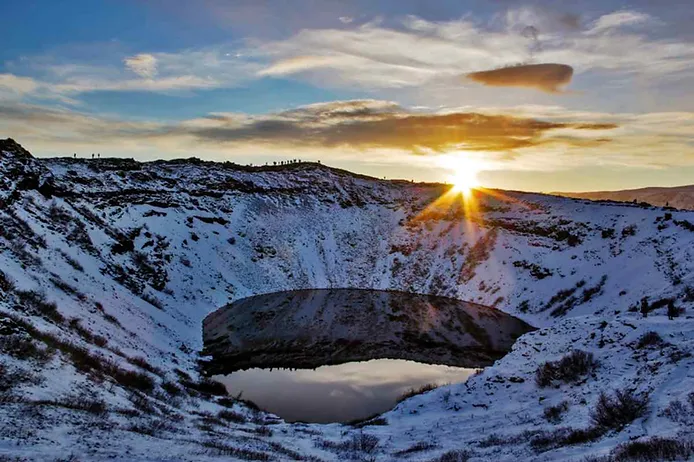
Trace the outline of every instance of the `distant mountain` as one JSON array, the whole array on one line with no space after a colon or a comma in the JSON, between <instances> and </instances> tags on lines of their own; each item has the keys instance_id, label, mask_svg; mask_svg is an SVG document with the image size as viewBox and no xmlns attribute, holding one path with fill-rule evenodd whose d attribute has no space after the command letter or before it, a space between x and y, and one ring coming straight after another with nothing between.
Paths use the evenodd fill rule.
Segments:
<instances>
[{"instance_id":1,"label":"distant mountain","mask_svg":"<svg viewBox=\"0 0 694 462\"><path fill-rule=\"evenodd\" d=\"M669 187L651 187L636 189L613 191L604 191L573 193L569 192L558 192L552 194L568 197L581 198L593 200L608 200L626 202L646 202L652 205L661 206L668 206L680 209L694 210L694 185L685 185L687 186Z\"/></svg>"}]
</instances>

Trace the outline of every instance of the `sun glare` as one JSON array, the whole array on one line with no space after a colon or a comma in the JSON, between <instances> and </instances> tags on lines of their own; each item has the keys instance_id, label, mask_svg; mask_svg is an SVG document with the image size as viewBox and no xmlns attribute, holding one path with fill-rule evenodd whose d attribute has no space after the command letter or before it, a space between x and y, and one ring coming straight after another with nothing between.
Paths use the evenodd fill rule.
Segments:
<instances>
[{"instance_id":1,"label":"sun glare","mask_svg":"<svg viewBox=\"0 0 694 462\"><path fill-rule=\"evenodd\" d=\"M479 186L478 174L480 170L479 166L466 159L458 161L453 167L454 171L449 180L453 185L453 190L467 195L475 188Z\"/></svg>"}]
</instances>

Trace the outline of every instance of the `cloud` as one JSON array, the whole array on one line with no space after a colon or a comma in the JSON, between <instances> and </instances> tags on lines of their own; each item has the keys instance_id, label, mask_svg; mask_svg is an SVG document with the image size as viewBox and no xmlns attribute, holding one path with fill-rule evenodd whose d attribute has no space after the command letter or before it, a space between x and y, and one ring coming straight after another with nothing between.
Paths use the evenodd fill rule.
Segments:
<instances>
[{"instance_id":1,"label":"cloud","mask_svg":"<svg viewBox=\"0 0 694 462\"><path fill-rule=\"evenodd\" d=\"M594 34L609 31L613 31L620 28L655 21L650 15L634 11L627 10L623 10L604 15L598 18L592 25L588 32L589 33Z\"/></svg>"},{"instance_id":2,"label":"cloud","mask_svg":"<svg viewBox=\"0 0 694 462\"><path fill-rule=\"evenodd\" d=\"M337 123L361 120L361 121L372 120L377 120L384 117L390 117L394 114L399 113L405 110L396 102L371 99L363 99L361 100L335 101L329 102L317 103L301 106L297 108L279 113L282 117L300 120L306 123L313 123L322 122Z\"/></svg>"},{"instance_id":3,"label":"cloud","mask_svg":"<svg viewBox=\"0 0 694 462\"><path fill-rule=\"evenodd\" d=\"M0 102L19 101L29 97L39 99L52 99L67 104L77 104L75 100L64 94L53 86L39 80L29 77L18 76L13 74L0 74Z\"/></svg>"},{"instance_id":4,"label":"cloud","mask_svg":"<svg viewBox=\"0 0 694 462\"><path fill-rule=\"evenodd\" d=\"M258 72L258 75L263 76L278 76L292 74L301 72L322 67L329 67L330 65L338 62L338 58L327 56L297 56L281 60Z\"/></svg>"},{"instance_id":5,"label":"cloud","mask_svg":"<svg viewBox=\"0 0 694 462\"><path fill-rule=\"evenodd\" d=\"M308 29L327 24L342 24L356 17L376 15L382 8L375 2L332 0L300 0L284 1L262 0L200 0L193 2L186 0L146 0L149 5L158 7L187 21L192 21L197 24L212 24L216 27L228 27L235 36L262 38L275 37L285 37L303 29Z\"/></svg>"},{"instance_id":6,"label":"cloud","mask_svg":"<svg viewBox=\"0 0 694 462\"><path fill-rule=\"evenodd\" d=\"M497 16L496 21L512 33L517 33L528 27L532 27L536 29L539 34L549 34L569 32L574 32L580 30L582 21L581 16L577 14L555 9L548 5L536 6L538 5L528 5L520 7L508 9L502 14Z\"/></svg>"},{"instance_id":7,"label":"cloud","mask_svg":"<svg viewBox=\"0 0 694 462\"><path fill-rule=\"evenodd\" d=\"M577 14L571 13L565 13L560 15L557 19L558 23L570 30L579 30L581 26L581 16Z\"/></svg>"},{"instance_id":8,"label":"cloud","mask_svg":"<svg viewBox=\"0 0 694 462\"><path fill-rule=\"evenodd\" d=\"M38 87L37 82L32 78L16 76L11 74L0 74L0 100L20 99L25 95L34 92Z\"/></svg>"},{"instance_id":9,"label":"cloud","mask_svg":"<svg viewBox=\"0 0 694 462\"><path fill-rule=\"evenodd\" d=\"M185 50L175 53L145 53L121 58L117 52L111 52L118 58L106 57L97 64L92 62L66 61L57 56L44 56L28 57L13 66L14 73L0 77L0 98L2 98L5 84L10 85L16 90L21 85L22 91L16 94L24 97L57 99L70 104L79 103L75 98L84 93L102 91L132 91L185 94L192 91L234 87L256 78L262 65L250 58L243 57L237 47L220 45L201 49ZM34 75L30 77L20 75L21 73Z\"/></svg>"},{"instance_id":10,"label":"cloud","mask_svg":"<svg viewBox=\"0 0 694 462\"><path fill-rule=\"evenodd\" d=\"M63 144L77 142L86 142L94 144L111 143L115 140L120 139L126 142L148 137L153 135L164 129L164 124L153 122L129 121L113 117L96 116L71 110L19 103L0 105L0 127L8 133L31 137L31 138Z\"/></svg>"},{"instance_id":11,"label":"cloud","mask_svg":"<svg viewBox=\"0 0 694 462\"><path fill-rule=\"evenodd\" d=\"M496 50L492 42L496 39L494 34L481 34L470 21L462 21L438 24L412 17L405 21L402 29L387 28L377 23L369 23L353 28L303 30L286 40L263 43L256 52L272 58L274 62L260 74L265 75L281 71L285 74L302 72L307 79L327 85L346 86L376 89L426 85L441 78L450 78L481 67L502 65L524 53L524 45L510 43L505 49ZM311 50L310 59L306 59L306 50Z\"/></svg>"},{"instance_id":12,"label":"cloud","mask_svg":"<svg viewBox=\"0 0 694 462\"><path fill-rule=\"evenodd\" d=\"M590 122L556 122L521 116L467 112L424 113L408 110L392 102L375 100L357 100L316 104L262 116L250 116L234 114L215 114L173 125L124 121L111 118L100 118L70 111L42 109L36 106L20 105L0 109L0 118L9 125L24 126L20 131L26 134L39 133L44 136L48 133L63 141L68 137L72 139L97 138L102 142L125 138L132 140L148 141L176 138L194 139L207 144L247 146L269 146L284 149L298 148L366 150L385 149L417 154L430 154L456 150L503 152L549 144L584 146L593 139L584 135L577 136L577 132L589 130L612 130L618 126L611 124L597 124ZM558 131L557 137L552 136L553 131Z\"/></svg>"},{"instance_id":13,"label":"cloud","mask_svg":"<svg viewBox=\"0 0 694 462\"><path fill-rule=\"evenodd\" d=\"M14 77L33 79L33 89L12 92L13 97L43 97L75 102L82 93L101 91L146 91L172 94L238 86L259 78L295 76L321 86L373 91L408 91L418 104L431 104L438 95L445 95L447 105L480 100L481 96L500 99L497 93L480 91L475 85L461 85L460 76L477 73L481 70L502 68L517 63L564 63L572 68L576 78L587 73L604 88L608 85L621 86L639 76L639 88L646 91L671 79L681 82L694 75L694 44L683 38L650 37L647 31L625 27L656 20L635 11L622 11L601 16L582 30L580 17L569 14L521 7L485 23L468 17L450 21L430 21L412 16L396 21L340 24L333 28L305 28L280 40L250 40L167 53L155 52L124 56L120 50L111 48L101 62L68 60L57 55L24 58L12 69ZM553 74L556 84L541 79L536 68L532 73L524 72L515 76L520 85L555 93L569 73ZM243 8L256 13L255 2L245 2ZM337 22L340 14L330 16L333 25ZM493 78L495 74L481 74L481 78ZM271 13L263 6L261 17ZM4 98L11 92L4 90Z\"/></svg>"},{"instance_id":14,"label":"cloud","mask_svg":"<svg viewBox=\"0 0 694 462\"><path fill-rule=\"evenodd\" d=\"M553 171L579 166L594 167L603 165L658 168L694 166L694 112L640 114L618 114L570 111L559 107L531 106L512 108L478 108L474 111L462 109L443 112L405 108L393 102L377 100L356 100L314 104L285 111L260 115L218 113L174 123L123 119L15 102L0 105L0 132L19 140L38 153L70 153L81 150L153 158L189 156L192 151L207 158L255 161L298 152L307 157L348 161L354 166L376 161L383 165L418 165L431 167L441 158L463 152L496 169Z\"/></svg>"},{"instance_id":15,"label":"cloud","mask_svg":"<svg viewBox=\"0 0 694 462\"><path fill-rule=\"evenodd\" d=\"M360 100L314 105L280 113L238 125L236 119L228 126L223 119L215 119L216 124L186 132L204 141L220 143L252 142L294 148L345 148L358 150L389 149L420 154L455 150L492 151L501 152L553 143L572 145L574 141L583 144L582 140L565 133L556 139L551 136L552 130L608 130L617 127L613 125L594 126L590 123L549 122L536 119L498 114L491 115L473 112L423 113L406 110L392 103L369 100Z\"/></svg>"},{"instance_id":16,"label":"cloud","mask_svg":"<svg viewBox=\"0 0 694 462\"><path fill-rule=\"evenodd\" d=\"M573 67L562 64L547 63L545 64L538 64L520 65L485 71L469 73L466 77L478 83L489 86L504 87L518 87L535 88L550 93L560 93L562 87L568 84L571 80L573 73Z\"/></svg>"},{"instance_id":17,"label":"cloud","mask_svg":"<svg viewBox=\"0 0 694 462\"><path fill-rule=\"evenodd\" d=\"M157 74L157 58L150 54L140 54L130 57L128 57L123 60L126 67L139 76L148 79L153 79Z\"/></svg>"},{"instance_id":18,"label":"cloud","mask_svg":"<svg viewBox=\"0 0 694 462\"><path fill-rule=\"evenodd\" d=\"M488 23L477 22L469 17L452 21L429 21L415 17L408 17L398 26L370 23L348 28L305 29L286 39L261 43L254 52L260 58L267 57L273 62L258 75L287 75L300 73L302 78L321 85L352 88L356 86L372 90L418 87L424 90L446 86L453 88L458 76L519 63L563 63L571 67L575 76L590 72L599 76L603 82L622 82L625 78L638 75L642 84L660 85L664 78L684 78L694 73L694 44L683 38L668 38L649 35L647 31L626 27L656 21L649 16L633 11L622 11L601 16L584 28L580 16L564 13L544 13L524 8L510 11L505 16ZM557 84L568 81L571 76L569 69L556 67L558 74L552 74ZM527 85L554 92L559 85L533 85L531 80ZM531 74L523 73L523 80Z\"/></svg>"}]
</instances>

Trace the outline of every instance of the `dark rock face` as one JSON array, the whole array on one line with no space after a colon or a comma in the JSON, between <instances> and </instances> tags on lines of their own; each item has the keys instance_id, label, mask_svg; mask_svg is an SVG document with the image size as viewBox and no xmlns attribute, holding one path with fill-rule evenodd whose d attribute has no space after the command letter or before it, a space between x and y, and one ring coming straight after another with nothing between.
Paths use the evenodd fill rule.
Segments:
<instances>
[{"instance_id":1,"label":"dark rock face","mask_svg":"<svg viewBox=\"0 0 694 462\"><path fill-rule=\"evenodd\" d=\"M43 165L18 143L9 137L8 139L0 140L0 205L6 204L15 200L18 196L19 191L26 190L36 190L46 197L52 197L56 192L53 176L47 168Z\"/></svg>"},{"instance_id":2,"label":"dark rock face","mask_svg":"<svg viewBox=\"0 0 694 462\"><path fill-rule=\"evenodd\" d=\"M203 335L206 352L214 358L206 367L209 374L221 374L254 367L279 367L314 368L318 366L381 358L414 360L420 362L465 367L481 367L489 365L506 354L519 336L533 329L529 324L495 309L450 298L399 292L350 289L325 289L321 290L302 290L261 295L239 300L209 315L204 321Z\"/></svg>"},{"instance_id":3,"label":"dark rock face","mask_svg":"<svg viewBox=\"0 0 694 462\"><path fill-rule=\"evenodd\" d=\"M17 142L11 138L3 139L5 140L0 139L0 152L7 154L12 154L14 157L19 158L33 159L33 156Z\"/></svg>"}]
</instances>

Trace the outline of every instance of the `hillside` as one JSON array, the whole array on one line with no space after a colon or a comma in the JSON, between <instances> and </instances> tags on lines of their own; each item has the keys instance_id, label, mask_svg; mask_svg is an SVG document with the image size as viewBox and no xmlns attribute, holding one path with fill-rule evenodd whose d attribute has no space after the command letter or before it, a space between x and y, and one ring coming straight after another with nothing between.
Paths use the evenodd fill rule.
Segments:
<instances>
[{"instance_id":1,"label":"hillside","mask_svg":"<svg viewBox=\"0 0 694 462\"><path fill-rule=\"evenodd\" d=\"M686 443L692 436L694 361L691 356L694 334L694 213L517 192L480 191L472 208L455 198L448 203L438 200L447 191L444 185L383 181L309 163L260 168L187 160L144 163L121 159L36 159L11 140L0 141L0 318L2 358L0 392L0 454L44 461L74 456L79 460L462 460L465 452L474 460L583 460L586 455L608 453L625 441L662 436ZM216 396L221 390L199 376L197 364L202 343L201 320L218 307L247 296L292 289L349 287L398 290L446 296L495 307L541 328L520 338L511 353L464 384L447 386L405 401L384 416L386 424L362 426L286 424L228 397ZM600 393L628 389L651 396L645 413L631 423L589 432ZM591 352L600 365L575 380L538 387L534 373L543 362L557 360L573 348ZM668 298L684 313L671 321L665 314ZM637 310L644 296L652 309L645 319ZM643 334L654 330L661 340L640 341Z\"/></svg>"},{"instance_id":2,"label":"hillside","mask_svg":"<svg viewBox=\"0 0 694 462\"><path fill-rule=\"evenodd\" d=\"M635 189L614 191L604 191L573 193L552 193L561 196L597 200L628 202L642 202L657 206L668 206L677 209L690 210L694 209L694 185L686 185L688 186L668 187L651 187Z\"/></svg>"}]
</instances>

